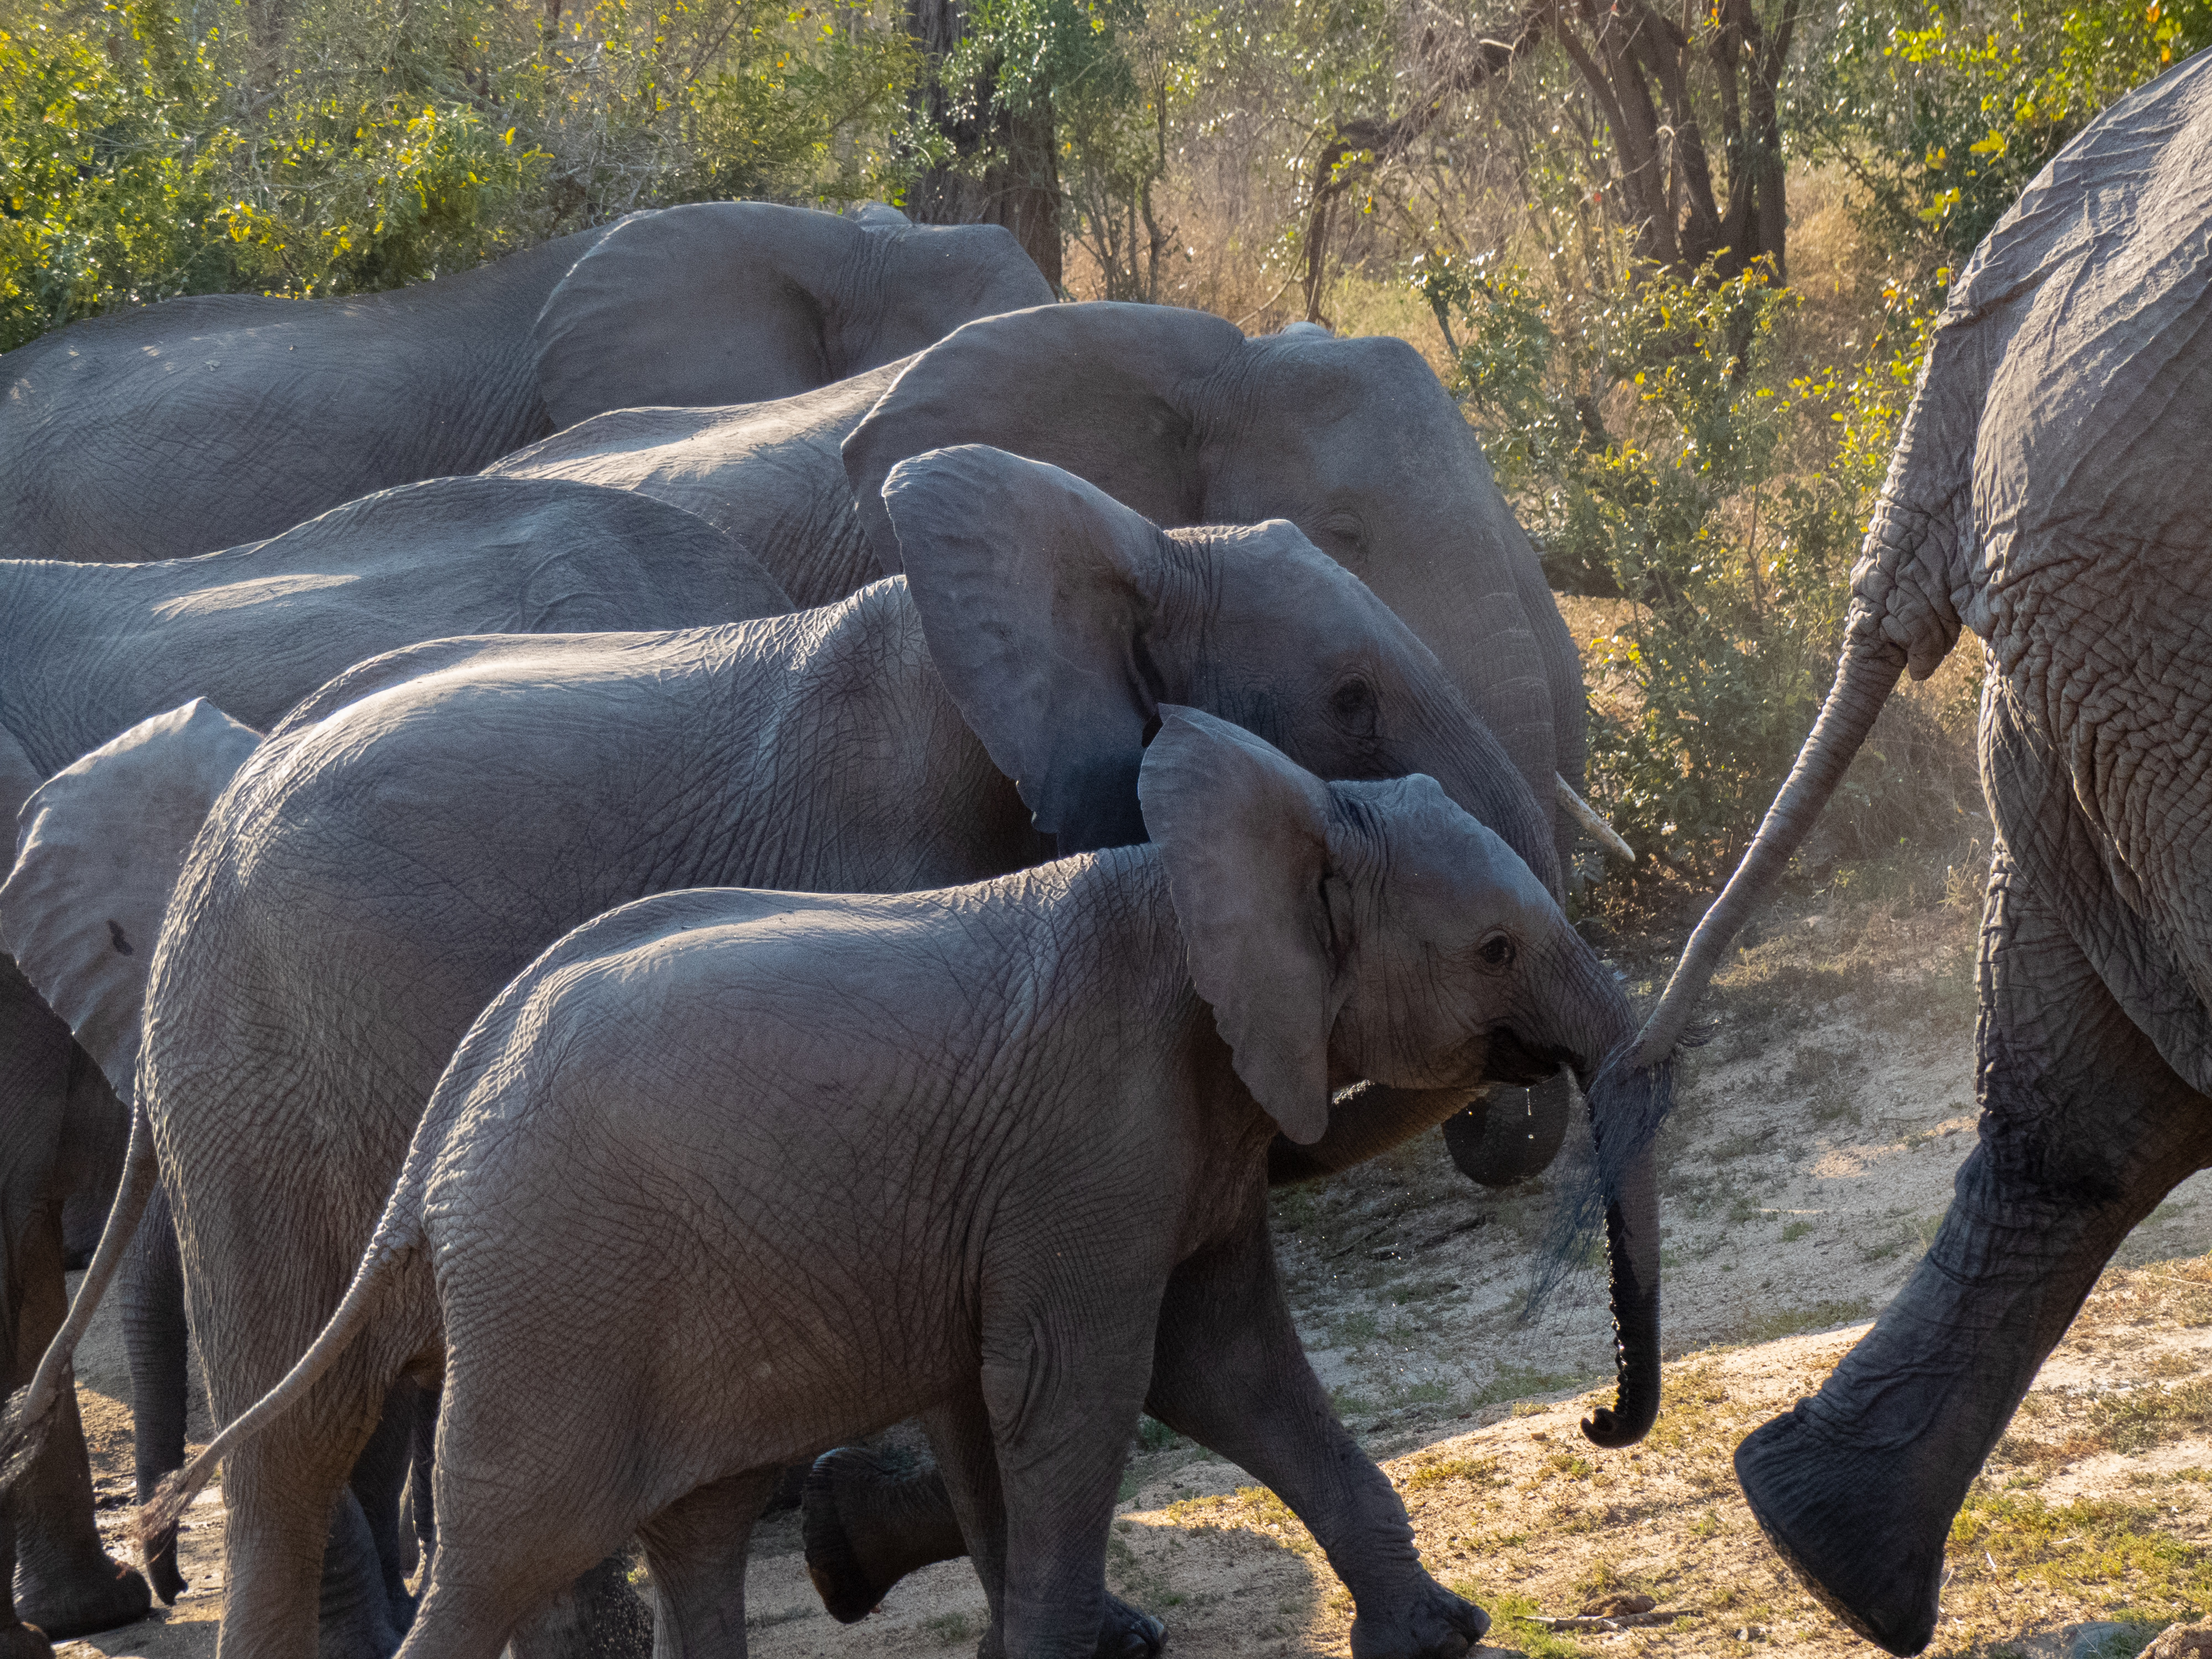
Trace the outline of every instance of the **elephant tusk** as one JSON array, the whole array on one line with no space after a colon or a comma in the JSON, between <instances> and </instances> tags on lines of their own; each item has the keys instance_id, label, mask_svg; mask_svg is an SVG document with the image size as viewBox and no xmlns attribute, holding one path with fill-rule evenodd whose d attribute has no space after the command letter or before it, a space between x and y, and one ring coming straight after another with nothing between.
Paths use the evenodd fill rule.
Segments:
<instances>
[{"instance_id":1,"label":"elephant tusk","mask_svg":"<svg viewBox=\"0 0 2212 1659\"><path fill-rule=\"evenodd\" d=\"M1620 862L1632 866L1638 860L1634 849L1563 778L1555 773L1555 781L1559 799L1579 825L1596 842L1607 854Z\"/></svg>"}]
</instances>

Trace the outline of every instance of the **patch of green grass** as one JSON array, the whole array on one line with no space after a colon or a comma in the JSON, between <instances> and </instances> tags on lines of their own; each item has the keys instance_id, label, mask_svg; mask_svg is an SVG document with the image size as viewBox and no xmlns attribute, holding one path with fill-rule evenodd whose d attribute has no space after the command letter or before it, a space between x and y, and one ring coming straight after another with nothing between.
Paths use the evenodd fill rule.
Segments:
<instances>
[{"instance_id":1,"label":"patch of green grass","mask_svg":"<svg viewBox=\"0 0 2212 1659\"><path fill-rule=\"evenodd\" d=\"M1393 1389L1389 1408L1395 1409L1407 1406L1443 1403L1450 1398L1450 1389L1439 1379L1429 1378L1414 1382L1401 1389Z\"/></svg>"},{"instance_id":2,"label":"patch of green grass","mask_svg":"<svg viewBox=\"0 0 2212 1659\"><path fill-rule=\"evenodd\" d=\"M1356 1417L1372 1415L1376 1409L1374 1404L1366 1397L1343 1387L1330 1389L1329 1398L1332 1407L1340 1419L1347 1420Z\"/></svg>"},{"instance_id":3,"label":"patch of green grass","mask_svg":"<svg viewBox=\"0 0 2212 1659\"><path fill-rule=\"evenodd\" d=\"M1184 1443L1182 1437L1167 1425L1147 1415L1140 1417L1137 1438L1138 1448L1146 1452L1157 1452L1172 1449Z\"/></svg>"},{"instance_id":4,"label":"patch of green grass","mask_svg":"<svg viewBox=\"0 0 2212 1659\"><path fill-rule=\"evenodd\" d=\"M1354 1346L1375 1340L1379 1334L1379 1323L1375 1315L1369 1311L1360 1310L1346 1316L1336 1322L1332 1335L1336 1346Z\"/></svg>"},{"instance_id":5,"label":"patch of green grass","mask_svg":"<svg viewBox=\"0 0 2212 1659\"><path fill-rule=\"evenodd\" d=\"M1511 1400L1521 1400L1532 1395L1558 1392L1577 1386L1585 1379L1573 1373L1540 1373L1531 1370L1510 1369L1500 1370L1490 1382L1469 1399L1469 1410Z\"/></svg>"},{"instance_id":6,"label":"patch of green grass","mask_svg":"<svg viewBox=\"0 0 2212 1659\"><path fill-rule=\"evenodd\" d=\"M2100 1499L2055 1506L2021 1492L1971 1492L1950 1529L1951 1553L1960 1564L1978 1563L1985 1555L2002 1578L2035 1582L2087 1605L2106 1607L2105 1616L2121 1622L2167 1620L2212 1603L2212 1556L2158 1527L2156 1510L2123 1502Z\"/></svg>"},{"instance_id":7,"label":"patch of green grass","mask_svg":"<svg viewBox=\"0 0 2212 1659\"><path fill-rule=\"evenodd\" d=\"M1407 1282L1391 1287L1389 1295L1394 1304L1402 1307L1413 1302L1429 1300L1455 1291L1459 1287L1455 1280L1440 1279L1435 1279Z\"/></svg>"},{"instance_id":8,"label":"patch of green grass","mask_svg":"<svg viewBox=\"0 0 2212 1659\"><path fill-rule=\"evenodd\" d=\"M1458 1458L1425 1463L1415 1468L1404 1482L1404 1490L1410 1493L1457 1480L1484 1486L1504 1484L1497 1473L1497 1460L1493 1458L1475 1459Z\"/></svg>"},{"instance_id":9,"label":"patch of green grass","mask_svg":"<svg viewBox=\"0 0 2212 1659\"><path fill-rule=\"evenodd\" d=\"M1293 1552L1308 1556L1319 1555L1319 1546L1292 1510L1275 1493L1262 1486L1241 1487L1231 1494L1201 1496L1171 1503L1164 1511L1170 1522L1190 1530L1249 1530L1264 1534Z\"/></svg>"},{"instance_id":10,"label":"patch of green grass","mask_svg":"<svg viewBox=\"0 0 2212 1659\"><path fill-rule=\"evenodd\" d=\"M1492 1619L1492 1626L1485 1641L1487 1646L1517 1649L1530 1659L1579 1659L1589 1650L1581 1644L1530 1621L1541 1615L1541 1607L1530 1595L1510 1590L1487 1595L1473 1579L1454 1580L1447 1588L1486 1609Z\"/></svg>"},{"instance_id":11,"label":"patch of green grass","mask_svg":"<svg viewBox=\"0 0 2212 1659\"><path fill-rule=\"evenodd\" d=\"M940 1645L953 1646L975 1639L979 1633L975 1622L967 1613L952 1612L929 1616L922 1621L922 1631Z\"/></svg>"},{"instance_id":12,"label":"patch of green grass","mask_svg":"<svg viewBox=\"0 0 2212 1659\"><path fill-rule=\"evenodd\" d=\"M1780 1236L1783 1243L1792 1243L1809 1236L1815 1231L1814 1224L1808 1218L1798 1218L1785 1224Z\"/></svg>"},{"instance_id":13,"label":"patch of green grass","mask_svg":"<svg viewBox=\"0 0 2212 1659\"><path fill-rule=\"evenodd\" d=\"M1772 1310L1756 1315L1740 1325L1733 1334L1734 1342L1745 1345L1754 1345L1808 1332L1856 1322L1871 1314L1871 1303L1865 1297L1825 1301L1805 1308Z\"/></svg>"},{"instance_id":14,"label":"patch of green grass","mask_svg":"<svg viewBox=\"0 0 2212 1659\"><path fill-rule=\"evenodd\" d=\"M2090 1408L2089 1422L2092 1431L2115 1450L2131 1453L2168 1440L2180 1433L2212 1425L2212 1378L2200 1378L2174 1385L2149 1385L2101 1397Z\"/></svg>"}]
</instances>

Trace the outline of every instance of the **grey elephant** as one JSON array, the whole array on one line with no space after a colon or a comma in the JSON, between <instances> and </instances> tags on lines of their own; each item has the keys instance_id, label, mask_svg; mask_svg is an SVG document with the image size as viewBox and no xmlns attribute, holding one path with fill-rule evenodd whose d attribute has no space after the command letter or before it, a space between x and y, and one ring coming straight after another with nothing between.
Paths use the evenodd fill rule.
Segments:
<instances>
[{"instance_id":1,"label":"grey elephant","mask_svg":"<svg viewBox=\"0 0 2212 1659\"><path fill-rule=\"evenodd\" d=\"M778 1468L836 1440L920 1413L957 1500L993 1610L987 1651L1088 1656L1099 1641L1107 1530L1139 1408L1222 1452L1274 1488L1310 1525L1358 1604L1351 1644L1364 1659L1464 1653L1490 1621L1425 1571L1397 1493L1339 1422L1301 1350L1267 1234L1265 1161L1276 1133L1310 1144L1332 1125L1331 1091L1362 1079L1425 1092L1538 1077L1563 1058L1592 1079L1619 1028L1617 991L1522 860L1424 777L1328 785L1236 726L1165 703L1137 781L1152 846L1083 854L984 884L884 897L689 890L638 901L570 933L526 969L469 1030L430 1102L350 1291L297 1369L222 1433L150 1521L166 1524L210 1471L340 1364L386 1382L410 1368L443 1373L435 1490L441 1533L407 1659L493 1659L533 1604L637 1531L661 1602L659 1652L742 1654L747 1535ZM1623 1261L1656 1257L1649 1141L1610 1218ZM1623 1401L1607 1443L1639 1437L1654 1401ZM1615 1297L1655 1297L1656 1283L1617 1266Z\"/></svg>"},{"instance_id":2,"label":"grey elephant","mask_svg":"<svg viewBox=\"0 0 2212 1659\"><path fill-rule=\"evenodd\" d=\"M198 554L274 535L342 503L402 483L475 471L502 454L596 413L631 404L723 404L786 396L910 355L969 319L1050 301L1051 289L1012 236L998 226L915 227L886 210L861 221L763 203L715 203L640 213L433 283L370 296L304 301L243 295L188 297L70 325L0 357L0 555L80 561L144 561Z\"/></svg>"},{"instance_id":3,"label":"grey elephant","mask_svg":"<svg viewBox=\"0 0 2212 1659\"><path fill-rule=\"evenodd\" d=\"M1972 1480L2120 1240L2184 1176L2212 1164L2211 799L2203 755L2212 738L2212 676L2203 647L2212 541L2204 483L2212 451L2212 56L2177 69L2112 106L2039 174L1973 257L1940 321L1853 583L1844 648L1822 715L1747 857L1697 931L1638 1052L1647 1059L1670 1048L1729 942L1805 836L1903 672L1928 674L1970 628L1987 651L1979 752L1998 836L1982 928L1977 1079L1981 1128L1938 1235L1907 1284L1815 1395L1752 1433L1736 1452L1736 1472L1765 1534L1818 1597L1867 1638L1901 1656L1925 1647L1938 1620L1945 1536Z\"/></svg>"},{"instance_id":4,"label":"grey elephant","mask_svg":"<svg viewBox=\"0 0 2212 1659\"><path fill-rule=\"evenodd\" d=\"M405 486L350 504L264 543L186 560L132 566L0 561L0 809L11 822L38 791L26 817L9 948L45 960L68 954L77 971L33 988L10 961L0 961L0 1144L21 1151L0 1164L0 1394L26 1382L62 1317L61 1208L75 1190L113 1188L115 1130L126 1121L102 1073L128 1097L146 966L190 827L159 843L140 836L94 875L79 855L84 836L113 838L174 811L171 780L127 781L136 754L105 757L89 774L105 822L82 823L82 775L66 769L137 722L197 694L214 697L253 727L270 725L301 697L347 665L398 646L449 633L698 625L778 613L789 606L773 580L726 537L683 511L640 495L563 481L460 478ZM149 1607L147 1583L109 1561L98 1542L84 1449L73 1419L48 1438L40 1463L9 1501L24 1546L21 1613L53 1636L75 1636L139 1617ZM182 1460L186 1350L180 1296L163 1218L154 1217L141 1243L148 1269L131 1284L123 1317L132 1354L140 1489ZM91 930L82 943L36 935L64 913L33 918L33 893L58 866L98 886L99 915L72 909L63 925ZM225 720L203 733L228 778L255 737ZM183 1587L166 1553L148 1564L164 1601ZM13 1616L0 1620L0 1641L27 1652L43 1651ZM16 1559L0 1547L0 1582Z\"/></svg>"},{"instance_id":5,"label":"grey elephant","mask_svg":"<svg viewBox=\"0 0 2212 1659\"><path fill-rule=\"evenodd\" d=\"M502 474L565 477L646 491L724 527L757 553L800 605L827 603L898 564L880 506L881 483L896 461L932 447L979 441L1067 468L1163 526L1287 519L1374 589L1428 644L1507 750L1553 821L1556 852L1534 867L1560 894L1583 820L1584 708L1579 653L1471 429L1425 363L1402 340L1332 338L1318 329L1251 339L1221 318L1171 307L1100 302L1024 310L967 325L915 358L795 399L726 409L623 409L581 423L496 465ZM1453 1123L1453 1153L1475 1179L1504 1182L1540 1171L1565 1135L1571 1097L1563 1081L1509 1099L1526 1133L1484 1136L1480 1105Z\"/></svg>"},{"instance_id":6,"label":"grey elephant","mask_svg":"<svg viewBox=\"0 0 2212 1659\"><path fill-rule=\"evenodd\" d=\"M1136 769L1162 700L1182 699L1236 718L1315 769L1358 778L1424 771L1528 859L1550 851L1550 825L1515 768L1402 621L1288 525L1164 533L1060 470L971 447L909 463L890 492L906 574L821 611L704 633L438 642L361 665L301 706L251 758L198 837L157 951L141 1073L167 1177L184 1200L186 1276L216 1411L234 1416L276 1381L336 1304L442 1064L473 1014L560 931L635 896L699 884L892 892L979 878L1143 833L1133 809ZM316 1617L313 1567L285 1542L324 1517L377 1413L372 1385L344 1367L234 1465L225 1638L296 1650ZM367 1629L336 1638L338 1651L376 1645ZM335 1146L314 1125L349 1124Z\"/></svg>"}]
</instances>

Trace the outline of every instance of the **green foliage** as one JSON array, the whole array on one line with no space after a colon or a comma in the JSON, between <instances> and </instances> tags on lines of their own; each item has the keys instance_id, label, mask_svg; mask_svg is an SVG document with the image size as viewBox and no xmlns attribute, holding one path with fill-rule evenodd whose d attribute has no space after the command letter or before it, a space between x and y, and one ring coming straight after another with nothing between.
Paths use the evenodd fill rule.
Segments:
<instances>
[{"instance_id":1,"label":"green foliage","mask_svg":"<svg viewBox=\"0 0 2212 1659\"><path fill-rule=\"evenodd\" d=\"M1952 258L1963 260L2048 160L2112 101L2212 41L2212 0L2021 0L2009 6L1923 0L1848 0L1797 92L1797 117L1806 137L1850 159L1868 187L1889 240L1900 244L1923 232L1936 236Z\"/></svg>"},{"instance_id":2,"label":"green foliage","mask_svg":"<svg viewBox=\"0 0 2212 1659\"><path fill-rule=\"evenodd\" d=\"M1826 693L1842 619L1845 580L1923 351L1929 307L1893 289L1893 317L1854 372L1786 378L1777 367L1776 334L1794 301L1758 264L1733 278L1677 279L1654 270L1608 291L1580 294L1493 261L1423 257L1413 282L1434 312L1458 368L1457 386L1504 488L1539 546L1554 587L1620 602L1616 626L1587 643L1597 686L1591 726L1591 788L1631 844L1682 866L1709 872L1735 860L1788 768ZM1833 428L1814 469L1802 465L1807 427Z\"/></svg>"},{"instance_id":3,"label":"green foliage","mask_svg":"<svg viewBox=\"0 0 2212 1659\"><path fill-rule=\"evenodd\" d=\"M58 33L40 20L0 27L0 349L9 349L49 328L112 304L146 301L228 286L228 262L209 234L215 163L196 138L212 126L198 54L185 52L167 15L156 6L141 5L112 15L110 32Z\"/></svg>"},{"instance_id":4,"label":"green foliage","mask_svg":"<svg viewBox=\"0 0 2212 1659\"><path fill-rule=\"evenodd\" d=\"M640 207L731 196L848 198L867 194L884 159L874 146L911 81L915 54L888 15L778 0L602 0L566 9L508 0L364 0L276 7L263 0L0 1L0 349L94 311L184 293L247 289L301 296L370 291L433 277Z\"/></svg>"}]
</instances>

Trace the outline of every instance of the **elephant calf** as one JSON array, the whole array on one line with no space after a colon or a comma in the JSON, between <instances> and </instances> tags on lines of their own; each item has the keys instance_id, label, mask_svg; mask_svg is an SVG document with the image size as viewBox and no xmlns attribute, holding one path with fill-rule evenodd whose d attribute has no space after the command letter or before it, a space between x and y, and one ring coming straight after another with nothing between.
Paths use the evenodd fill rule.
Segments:
<instances>
[{"instance_id":1,"label":"elephant calf","mask_svg":"<svg viewBox=\"0 0 2212 1659\"><path fill-rule=\"evenodd\" d=\"M1352 1644L1363 1657L1462 1653L1489 1620L1424 1571L1400 1499L1336 1419L1304 1358L1277 1277L1265 1219L1267 1150L1277 1132L1310 1144L1330 1127L1331 1089L1362 1078L1418 1090L1534 1079L1563 1060L1592 1077L1588 1026L1552 994L1549 963L1580 955L1570 924L1522 861L1425 777L1327 785L1241 727L1170 705L1138 779L1151 846L1085 854L977 885L883 898L697 890L638 901L572 932L529 967L473 1025L439 1085L353 1286L302 1362L167 1488L149 1525L167 1527L221 1456L283 1410L349 1347L384 1381L444 1367L435 1492L441 1535L406 1655L492 1658L534 1605L640 1532L659 1597L667 1651L743 1653L744 1551L775 1469L841 1438L922 1413L984 1578L995 1628L987 1652L1089 1656L1099 1635L1107 1527L1140 1407L1231 1457L1280 1492L1311 1528L1358 1604ZM1624 1330L1645 1330L1656 1280L1620 1267L1656 1253L1648 1177L1611 1206L1616 1314ZM1607 1444L1640 1437L1656 1401L1626 1389Z\"/></svg>"}]
</instances>

